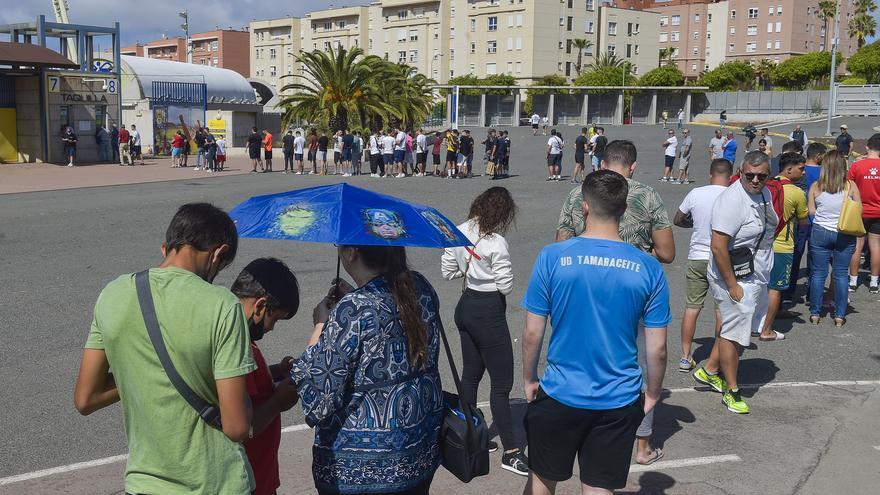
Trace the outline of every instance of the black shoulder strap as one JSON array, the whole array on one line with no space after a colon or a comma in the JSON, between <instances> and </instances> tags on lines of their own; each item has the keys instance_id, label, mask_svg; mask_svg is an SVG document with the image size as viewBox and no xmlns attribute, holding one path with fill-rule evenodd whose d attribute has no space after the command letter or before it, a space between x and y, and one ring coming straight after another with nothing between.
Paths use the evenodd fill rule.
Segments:
<instances>
[{"instance_id":1,"label":"black shoulder strap","mask_svg":"<svg viewBox=\"0 0 880 495\"><path fill-rule=\"evenodd\" d=\"M208 425L217 429L222 429L219 408L201 398L190 388L179 374L170 358L161 333L155 310L153 298L151 292L148 269L136 274L135 279L138 299L143 318L151 341L167 376L177 391Z\"/></svg>"}]
</instances>

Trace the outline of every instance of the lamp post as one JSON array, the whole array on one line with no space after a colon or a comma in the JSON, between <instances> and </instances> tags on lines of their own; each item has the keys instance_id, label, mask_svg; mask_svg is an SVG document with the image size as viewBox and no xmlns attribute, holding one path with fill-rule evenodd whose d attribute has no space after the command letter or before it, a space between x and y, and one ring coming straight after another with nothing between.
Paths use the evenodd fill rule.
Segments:
<instances>
[{"instance_id":1,"label":"lamp post","mask_svg":"<svg viewBox=\"0 0 880 495\"><path fill-rule=\"evenodd\" d=\"M832 136L831 131L831 127L833 115L836 109L836 89L835 85L836 73L836 54L839 41L839 26L840 0L836 0L836 7L834 19L834 36L832 40L832 51L831 70L829 90L829 97L826 124L826 131L825 136L828 137Z\"/></svg>"},{"instance_id":2,"label":"lamp post","mask_svg":"<svg viewBox=\"0 0 880 495\"><path fill-rule=\"evenodd\" d=\"M192 62L191 57L190 40L189 31L188 14L188 10L185 10L177 14L183 19L183 24L179 25L184 32L185 36L185 62L190 63Z\"/></svg>"}]
</instances>

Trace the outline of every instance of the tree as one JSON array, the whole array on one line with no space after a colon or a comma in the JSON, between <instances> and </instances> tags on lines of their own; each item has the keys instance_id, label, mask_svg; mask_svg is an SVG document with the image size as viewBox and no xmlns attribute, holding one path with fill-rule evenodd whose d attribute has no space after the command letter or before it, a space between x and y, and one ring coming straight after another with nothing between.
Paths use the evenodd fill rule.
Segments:
<instances>
[{"instance_id":1,"label":"tree","mask_svg":"<svg viewBox=\"0 0 880 495\"><path fill-rule=\"evenodd\" d=\"M776 64L772 61L766 58L760 60L754 68L757 81L760 89L767 90L772 73L776 68Z\"/></svg>"},{"instance_id":2,"label":"tree","mask_svg":"<svg viewBox=\"0 0 880 495\"><path fill-rule=\"evenodd\" d=\"M516 80L512 75L504 74L493 74L495 75L490 75L483 79L479 80L479 84L482 86L512 86L516 85ZM490 89L483 92L486 94L505 95L510 94L511 90L509 89Z\"/></svg>"},{"instance_id":3,"label":"tree","mask_svg":"<svg viewBox=\"0 0 880 495\"><path fill-rule=\"evenodd\" d=\"M855 0L854 5L855 5L854 14L848 24L848 35L852 38L857 38L858 48L862 48L865 44L865 38L876 35L876 20L869 14L878 9L875 0Z\"/></svg>"},{"instance_id":4,"label":"tree","mask_svg":"<svg viewBox=\"0 0 880 495\"><path fill-rule=\"evenodd\" d=\"M587 50L593 46L593 42L586 39L578 38L571 41L573 47L577 49L577 60L575 64L575 70L577 75L580 76L582 72L583 65L582 64L582 59L584 51Z\"/></svg>"},{"instance_id":5,"label":"tree","mask_svg":"<svg viewBox=\"0 0 880 495\"><path fill-rule=\"evenodd\" d=\"M453 86L476 86L480 85L480 80L475 75L469 74L458 76L449 79L447 84ZM459 94L472 95L479 95L480 91L477 89L461 89ZM445 96L446 92L445 90L440 93Z\"/></svg>"},{"instance_id":6,"label":"tree","mask_svg":"<svg viewBox=\"0 0 880 495\"><path fill-rule=\"evenodd\" d=\"M663 86L681 86L684 82L684 76L676 64L667 64L650 71L644 74L639 80L640 86L650 86L654 87Z\"/></svg>"},{"instance_id":7,"label":"tree","mask_svg":"<svg viewBox=\"0 0 880 495\"><path fill-rule=\"evenodd\" d=\"M664 61L668 64L673 63L673 57L675 53L675 48L671 47L667 47L659 49L659 60L658 67L663 65Z\"/></svg>"},{"instance_id":8,"label":"tree","mask_svg":"<svg viewBox=\"0 0 880 495\"><path fill-rule=\"evenodd\" d=\"M633 71L633 67L631 63L622 59L611 53L605 52L598 57L594 62L587 66L587 70L574 80L574 84L580 86L618 86L635 84L637 80Z\"/></svg>"},{"instance_id":9,"label":"tree","mask_svg":"<svg viewBox=\"0 0 880 495\"><path fill-rule=\"evenodd\" d=\"M823 31L825 36L823 41L827 41L829 36L829 21L835 18L836 14L836 0L821 0L818 5L817 15L823 22ZM824 42L825 50L830 50L828 44ZM833 33L831 35L833 38Z\"/></svg>"},{"instance_id":10,"label":"tree","mask_svg":"<svg viewBox=\"0 0 880 495\"><path fill-rule=\"evenodd\" d=\"M793 90L799 90L806 89L811 83L822 81L830 73L832 53L828 52L813 52L790 58L778 64L771 74L770 79L773 85ZM838 61L843 57L838 56Z\"/></svg>"},{"instance_id":11,"label":"tree","mask_svg":"<svg viewBox=\"0 0 880 495\"><path fill-rule=\"evenodd\" d=\"M565 77L557 74L549 74L536 79L532 84L532 86L566 86L568 82ZM525 101L523 105L523 111L527 114L531 114L534 110L534 96L548 94L551 90L545 89L528 89Z\"/></svg>"},{"instance_id":12,"label":"tree","mask_svg":"<svg viewBox=\"0 0 880 495\"><path fill-rule=\"evenodd\" d=\"M753 86L755 77L755 70L746 62L738 61L720 63L715 69L702 73L696 85L709 87L709 91L742 91L751 90Z\"/></svg>"},{"instance_id":13,"label":"tree","mask_svg":"<svg viewBox=\"0 0 880 495\"><path fill-rule=\"evenodd\" d=\"M379 83L381 88L379 92L384 102L389 105L389 110L383 115L373 115L373 128L382 128L380 118L387 116L389 122L393 127L414 128L423 122L430 113L433 106L434 95L431 87L434 81L419 73L415 68L402 64L390 64L388 76Z\"/></svg>"},{"instance_id":14,"label":"tree","mask_svg":"<svg viewBox=\"0 0 880 495\"><path fill-rule=\"evenodd\" d=\"M863 78L870 84L876 84L880 83L880 40L870 44L866 45L860 49L847 60L847 70L855 76Z\"/></svg>"}]
</instances>

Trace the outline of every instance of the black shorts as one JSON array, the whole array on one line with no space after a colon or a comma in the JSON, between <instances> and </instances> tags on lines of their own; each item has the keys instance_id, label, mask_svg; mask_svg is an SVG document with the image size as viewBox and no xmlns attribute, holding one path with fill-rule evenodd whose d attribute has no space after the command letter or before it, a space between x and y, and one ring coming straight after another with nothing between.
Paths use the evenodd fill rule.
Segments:
<instances>
[{"instance_id":1,"label":"black shorts","mask_svg":"<svg viewBox=\"0 0 880 495\"><path fill-rule=\"evenodd\" d=\"M569 407L557 401L539 389L536 399L528 404L525 421L525 426L529 450L529 466L531 471L545 479L555 481L566 481L572 476L574 461L578 459L581 482L590 486L612 490L625 487L637 430L644 416L643 402L641 398L627 406L610 410L591 410Z\"/></svg>"},{"instance_id":2,"label":"black shorts","mask_svg":"<svg viewBox=\"0 0 880 495\"><path fill-rule=\"evenodd\" d=\"M561 166L562 162L562 155L561 153L559 154L549 154L547 160L548 166Z\"/></svg>"},{"instance_id":3,"label":"black shorts","mask_svg":"<svg viewBox=\"0 0 880 495\"><path fill-rule=\"evenodd\" d=\"M133 157L140 157L142 152L142 147L139 145L132 145L131 148L131 153Z\"/></svg>"},{"instance_id":4,"label":"black shorts","mask_svg":"<svg viewBox=\"0 0 880 495\"><path fill-rule=\"evenodd\" d=\"M671 156L665 155L665 167L669 168L673 167L675 160L675 156Z\"/></svg>"},{"instance_id":5,"label":"black shorts","mask_svg":"<svg viewBox=\"0 0 880 495\"><path fill-rule=\"evenodd\" d=\"M268 160L272 159L272 151L270 150L264 150L264 159Z\"/></svg>"},{"instance_id":6,"label":"black shorts","mask_svg":"<svg viewBox=\"0 0 880 495\"><path fill-rule=\"evenodd\" d=\"M307 154L307 160L311 162L314 162L316 159L316 151L318 150L309 150Z\"/></svg>"},{"instance_id":7,"label":"black shorts","mask_svg":"<svg viewBox=\"0 0 880 495\"><path fill-rule=\"evenodd\" d=\"M457 162L457 153L453 151L447 151L446 160L448 162L458 163Z\"/></svg>"},{"instance_id":8,"label":"black shorts","mask_svg":"<svg viewBox=\"0 0 880 495\"><path fill-rule=\"evenodd\" d=\"M585 161L585 155L581 153L576 153L575 156L575 163L581 165L583 165Z\"/></svg>"},{"instance_id":9,"label":"black shorts","mask_svg":"<svg viewBox=\"0 0 880 495\"><path fill-rule=\"evenodd\" d=\"M419 164L425 164L426 162L427 153L423 152L421 152L416 154L416 163Z\"/></svg>"},{"instance_id":10,"label":"black shorts","mask_svg":"<svg viewBox=\"0 0 880 495\"><path fill-rule=\"evenodd\" d=\"M880 218L863 218L863 222L865 229L868 234L880 235Z\"/></svg>"},{"instance_id":11,"label":"black shorts","mask_svg":"<svg viewBox=\"0 0 880 495\"><path fill-rule=\"evenodd\" d=\"M539 127L539 125L537 124L532 124L532 128L534 129L538 129Z\"/></svg>"},{"instance_id":12,"label":"black shorts","mask_svg":"<svg viewBox=\"0 0 880 495\"><path fill-rule=\"evenodd\" d=\"M260 153L258 148L249 148L249 151L248 149L250 159L255 160L259 159L260 157Z\"/></svg>"},{"instance_id":13,"label":"black shorts","mask_svg":"<svg viewBox=\"0 0 880 495\"><path fill-rule=\"evenodd\" d=\"M436 165L440 165L441 161L440 158L440 154L433 154L433 164Z\"/></svg>"}]
</instances>

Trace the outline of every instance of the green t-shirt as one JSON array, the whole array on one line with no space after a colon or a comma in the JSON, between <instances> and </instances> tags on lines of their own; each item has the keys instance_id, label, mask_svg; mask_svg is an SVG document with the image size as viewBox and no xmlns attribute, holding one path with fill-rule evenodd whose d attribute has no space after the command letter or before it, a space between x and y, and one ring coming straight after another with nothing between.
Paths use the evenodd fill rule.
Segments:
<instances>
[{"instance_id":1,"label":"green t-shirt","mask_svg":"<svg viewBox=\"0 0 880 495\"><path fill-rule=\"evenodd\" d=\"M252 472L242 445L231 441L221 432L207 425L179 394L168 379L149 338L137 299L134 274L127 274L107 284L98 299L85 348L105 350L121 398L129 455L125 473L125 490L130 493L173 494L250 494L255 487ZM250 348L245 318L237 298L227 289L210 284L191 272L175 268L150 269L151 288L160 328L171 359L183 379L199 396L214 404L218 403L215 380L245 375L256 369Z\"/></svg>"}]
</instances>

